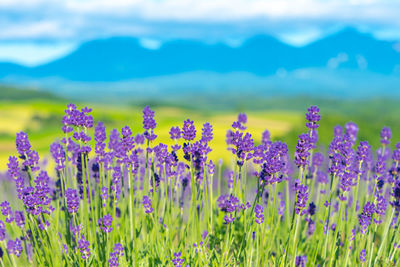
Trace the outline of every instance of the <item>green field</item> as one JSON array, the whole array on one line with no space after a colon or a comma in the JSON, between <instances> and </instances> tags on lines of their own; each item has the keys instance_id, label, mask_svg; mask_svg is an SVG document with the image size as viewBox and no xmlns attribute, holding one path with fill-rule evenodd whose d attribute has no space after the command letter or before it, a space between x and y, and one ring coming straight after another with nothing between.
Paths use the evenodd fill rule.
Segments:
<instances>
[{"instance_id":1,"label":"green field","mask_svg":"<svg viewBox=\"0 0 400 267\"><path fill-rule=\"evenodd\" d=\"M80 107L86 106L93 107L94 122L103 121L109 131L114 128L119 129L126 125L130 126L135 133L142 133L142 110L146 103L155 111L157 124L156 133L161 142L169 143L169 129L173 126L181 126L184 120L188 118L195 121L198 134L201 134L201 124L207 121L214 126L214 139L211 144L214 150L210 155L213 160L223 159L229 161L229 154L226 150L225 135L239 112L246 112L248 116L248 131L252 133L256 143L260 142L262 132L266 129L270 131L273 139L283 140L289 145L289 149L293 152L297 137L302 131L305 122L304 113L309 105L316 104L320 107L322 116L321 125L319 129L320 143L327 147L332 136L332 128L338 124L344 125L347 121L353 121L360 126L359 140L369 139L374 148L378 146L380 129L384 126L390 126L393 132L393 142L399 141L400 127L400 121L398 117L400 110L395 100L380 99L370 100L352 100L340 101L329 99L316 99L305 97L286 98L260 99L256 97L244 97L240 100L235 98L217 100L210 98L181 99L174 103L142 99L121 105L115 102L109 103L92 103L88 101L72 101ZM71 100L59 98L51 94L28 90L17 90L14 88L0 87L0 170L5 170L8 156L16 154L14 142L16 131L27 131L34 149L38 150L41 156L48 155L49 147L52 141L62 137L61 126L61 120L66 106Z\"/></svg>"},{"instance_id":2,"label":"green field","mask_svg":"<svg viewBox=\"0 0 400 267\"><path fill-rule=\"evenodd\" d=\"M39 151L40 155L48 155L49 147L52 141L63 136L61 129L61 121L65 107L68 102L60 101L36 100L25 100L23 101L9 101L1 103L0 118L0 169L5 169L8 156L16 154L14 142L15 133L22 130L28 133L34 148ZM169 129L173 126L181 126L184 120L188 118L195 121L197 132L201 135L201 127L204 122L210 122L214 128L214 139L211 144L214 150L210 155L213 160L221 158L228 159L230 154L226 151L225 138L226 131L236 118L236 114L228 111L212 112L185 109L175 107L159 106L154 108L156 115L157 127L155 132L158 136L159 141L169 144ZM294 130L294 128L302 123L302 115L297 112L257 111L248 112L249 117L248 126L249 131L254 134L255 141L260 142L262 132L266 129L270 130L273 137L279 138ZM115 128L119 129L126 125L130 126L135 133L142 133L142 115L141 108L134 106L122 106L98 104L88 104L93 110L94 122L103 121L109 130ZM78 103L82 108L85 104Z\"/></svg>"}]
</instances>

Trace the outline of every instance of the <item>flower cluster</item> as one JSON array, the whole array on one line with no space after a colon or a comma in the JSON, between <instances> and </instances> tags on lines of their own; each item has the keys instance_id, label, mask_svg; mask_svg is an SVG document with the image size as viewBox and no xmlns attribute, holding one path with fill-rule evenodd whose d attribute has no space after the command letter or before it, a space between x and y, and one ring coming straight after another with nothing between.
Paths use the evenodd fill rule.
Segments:
<instances>
[{"instance_id":1,"label":"flower cluster","mask_svg":"<svg viewBox=\"0 0 400 267\"><path fill-rule=\"evenodd\" d=\"M261 205L257 204L256 205L254 210L255 214L255 218L256 216L255 222L258 224L262 224L264 220L264 214L263 207Z\"/></svg>"},{"instance_id":2,"label":"flower cluster","mask_svg":"<svg viewBox=\"0 0 400 267\"><path fill-rule=\"evenodd\" d=\"M151 205L151 201L149 197L145 195L144 197L143 195L143 198L142 203L145 210L145 213L149 214L153 212L153 209Z\"/></svg>"},{"instance_id":3,"label":"flower cluster","mask_svg":"<svg viewBox=\"0 0 400 267\"><path fill-rule=\"evenodd\" d=\"M297 180L295 183L296 196L296 202L295 207L297 215L298 214L304 214L304 209L306 208L308 199L309 197L308 187L305 185L301 184L301 182Z\"/></svg>"},{"instance_id":4,"label":"flower cluster","mask_svg":"<svg viewBox=\"0 0 400 267\"><path fill-rule=\"evenodd\" d=\"M312 264L322 266L361 266L369 255L370 265L396 266L400 246L398 226L400 210L400 143L391 147L392 133L389 127L382 128L380 148L374 148L371 142L357 140L358 126L352 122L334 128L332 140L326 152L323 144L317 146L321 118L318 106L311 106L305 115L307 132L299 135L293 158L286 143L279 141L267 130L257 137L252 135L246 126L248 119L245 113L240 113L225 137L231 160L214 164L212 157L214 128L208 121L197 132L194 120L186 119L181 126L168 127L170 139L162 143L157 140L155 114L147 105L143 111L143 128L137 132L136 127L126 126L108 131L104 122L94 122L89 108L79 109L71 103L65 111L62 130L63 138L49 146L55 169L46 172L24 131L17 134L16 146L19 156L9 156L7 178L0 180L4 193L4 201L0 205L0 261L6 266L35 266L72 265L99 266L188 265L192 266L263 265L308 266L312 256ZM8 188L16 188L15 200L8 193ZM16 186L8 187L9 181Z\"/></svg>"},{"instance_id":5,"label":"flower cluster","mask_svg":"<svg viewBox=\"0 0 400 267\"><path fill-rule=\"evenodd\" d=\"M110 259L108 260L109 264L111 267L115 267L119 266L119 258L123 256L124 254L124 248L122 244L120 243L116 243L113 248L113 250L114 251L110 252Z\"/></svg>"}]
</instances>

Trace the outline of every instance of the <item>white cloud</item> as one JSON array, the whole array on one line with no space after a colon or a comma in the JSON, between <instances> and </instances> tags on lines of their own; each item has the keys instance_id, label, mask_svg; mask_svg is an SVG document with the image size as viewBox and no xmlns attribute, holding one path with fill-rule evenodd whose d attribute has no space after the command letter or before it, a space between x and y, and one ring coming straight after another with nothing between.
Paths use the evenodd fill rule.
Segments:
<instances>
[{"instance_id":1,"label":"white cloud","mask_svg":"<svg viewBox=\"0 0 400 267\"><path fill-rule=\"evenodd\" d=\"M141 46L142 46L149 49L157 49L161 47L162 43L159 41L154 39L142 38L139 41Z\"/></svg>"},{"instance_id":2,"label":"white cloud","mask_svg":"<svg viewBox=\"0 0 400 267\"><path fill-rule=\"evenodd\" d=\"M42 38L44 37L59 38L63 38L67 35L68 31L67 29L62 29L57 21L37 21L39 22L27 23L11 23L5 27L0 31L0 39L6 39L10 38L15 39L27 39L31 38L34 39L38 37Z\"/></svg>"},{"instance_id":3,"label":"white cloud","mask_svg":"<svg viewBox=\"0 0 400 267\"><path fill-rule=\"evenodd\" d=\"M112 0L0 0L0 11L8 19L8 23L0 23L2 30L0 39L47 37L56 39L65 38L86 39L104 35L138 34L142 37L158 37L155 35L168 35L165 30L160 24L170 24L175 27L171 31L178 30L188 24L192 26L191 31L195 33L199 29L202 36L201 28L213 24L217 27L230 27L229 31L224 38L235 38L244 36L234 36L243 32L252 32L252 23L256 22L257 30L280 35L282 39L297 44L301 44L315 38L325 31L327 26L348 25L365 26L373 30L378 26L380 32L390 27L391 31L386 33L386 38L389 34L400 36L400 1L388 0L259 0ZM156 28L162 28L163 32Z\"/></svg>"},{"instance_id":4,"label":"white cloud","mask_svg":"<svg viewBox=\"0 0 400 267\"><path fill-rule=\"evenodd\" d=\"M29 43L20 44L18 43L8 43L6 44L0 44L0 61L4 61L22 64L28 66L33 66L49 62L53 60L69 53L76 49L76 44L72 43L45 44Z\"/></svg>"},{"instance_id":5,"label":"white cloud","mask_svg":"<svg viewBox=\"0 0 400 267\"><path fill-rule=\"evenodd\" d=\"M92 39L114 36L135 36L141 38L143 45L156 48L159 42L176 38L192 38L205 40L210 42L223 41L233 46L237 45L250 36L264 33L271 34L284 41L296 45L303 45L348 24L372 33L379 38L400 40L400 1L396 0L199 0L56 0L0 0L0 44L9 43L29 44L38 40L56 43L77 43Z\"/></svg>"}]
</instances>

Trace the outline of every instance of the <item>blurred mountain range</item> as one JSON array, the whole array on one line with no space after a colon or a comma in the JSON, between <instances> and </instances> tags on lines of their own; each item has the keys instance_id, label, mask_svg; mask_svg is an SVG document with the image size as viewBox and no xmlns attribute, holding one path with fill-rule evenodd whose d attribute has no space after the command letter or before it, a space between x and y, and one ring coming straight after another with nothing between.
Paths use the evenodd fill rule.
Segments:
<instances>
[{"instance_id":1,"label":"blurred mountain range","mask_svg":"<svg viewBox=\"0 0 400 267\"><path fill-rule=\"evenodd\" d=\"M262 93L303 93L359 95L362 90L367 96L379 94L400 94L400 43L378 40L371 35L360 32L352 28L346 29L302 47L297 47L286 44L270 36L261 35L248 39L239 46L233 47L223 43L210 44L191 40L178 40L166 42L158 49L150 49L143 47L138 39L130 37L116 37L83 43L77 50L64 57L40 66L30 67L5 62L0 64L0 79L3 83L20 84L40 87L67 95L72 95L84 91L88 94L101 91L103 97L119 91L123 95L137 94L152 95L164 92L180 94L184 90L212 92L251 90Z\"/></svg>"}]
</instances>

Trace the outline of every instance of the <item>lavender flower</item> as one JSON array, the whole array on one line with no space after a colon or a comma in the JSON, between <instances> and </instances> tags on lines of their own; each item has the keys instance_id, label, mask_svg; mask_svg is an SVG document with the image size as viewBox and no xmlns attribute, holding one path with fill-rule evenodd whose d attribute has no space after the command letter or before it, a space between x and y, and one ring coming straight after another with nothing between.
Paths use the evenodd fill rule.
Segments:
<instances>
[{"instance_id":1,"label":"lavender flower","mask_svg":"<svg viewBox=\"0 0 400 267\"><path fill-rule=\"evenodd\" d=\"M1 219L0 222L0 242L4 240L6 236L6 231L5 224Z\"/></svg>"},{"instance_id":2,"label":"lavender flower","mask_svg":"<svg viewBox=\"0 0 400 267\"><path fill-rule=\"evenodd\" d=\"M297 256L295 261L295 265L297 266L304 267L306 266L307 258L307 256L305 255L301 255L303 256Z\"/></svg>"},{"instance_id":3,"label":"lavender flower","mask_svg":"<svg viewBox=\"0 0 400 267\"><path fill-rule=\"evenodd\" d=\"M66 200L69 213L76 213L78 212L79 204L79 197L77 191L74 189L68 188L66 191Z\"/></svg>"},{"instance_id":4,"label":"lavender flower","mask_svg":"<svg viewBox=\"0 0 400 267\"><path fill-rule=\"evenodd\" d=\"M397 163L398 166L400 163L400 143L398 143L395 145L396 149L394 150L393 151L392 158L395 163Z\"/></svg>"},{"instance_id":5,"label":"lavender flower","mask_svg":"<svg viewBox=\"0 0 400 267\"><path fill-rule=\"evenodd\" d=\"M11 156L9 158L9 162L7 163L8 171L8 175L13 178L16 178L20 176L19 164L18 161L17 157Z\"/></svg>"},{"instance_id":6,"label":"lavender flower","mask_svg":"<svg viewBox=\"0 0 400 267\"><path fill-rule=\"evenodd\" d=\"M390 140L392 137L392 133L390 128L388 127L384 127L381 131L380 135L381 139L381 144L384 145L388 145L390 144Z\"/></svg>"},{"instance_id":7,"label":"lavender flower","mask_svg":"<svg viewBox=\"0 0 400 267\"><path fill-rule=\"evenodd\" d=\"M247 123L247 115L245 113L241 113L239 114L238 115L238 120L234 122L233 121L232 128L234 128L235 130L239 130L243 131L246 130L245 124Z\"/></svg>"},{"instance_id":8,"label":"lavender flower","mask_svg":"<svg viewBox=\"0 0 400 267\"><path fill-rule=\"evenodd\" d=\"M178 126L176 127L172 127L170 130L169 135L170 133L170 138L173 140L179 140L181 137L181 131L179 127Z\"/></svg>"},{"instance_id":9,"label":"lavender flower","mask_svg":"<svg viewBox=\"0 0 400 267\"><path fill-rule=\"evenodd\" d=\"M263 223L264 219L263 207L261 205L257 204L256 205L254 210L256 219L255 220L257 224L259 224Z\"/></svg>"},{"instance_id":10,"label":"lavender flower","mask_svg":"<svg viewBox=\"0 0 400 267\"><path fill-rule=\"evenodd\" d=\"M16 136L16 146L18 153L22 156L26 155L30 150L31 149L31 145L29 141L28 136L26 133L21 131L22 132L17 133Z\"/></svg>"},{"instance_id":11,"label":"lavender flower","mask_svg":"<svg viewBox=\"0 0 400 267\"><path fill-rule=\"evenodd\" d=\"M215 172L215 165L212 160L210 160L208 166L208 171L210 175L213 175Z\"/></svg>"},{"instance_id":12,"label":"lavender flower","mask_svg":"<svg viewBox=\"0 0 400 267\"><path fill-rule=\"evenodd\" d=\"M113 248L113 252L110 252L110 254L109 265L115 267L119 266L119 257L123 256L124 254L124 249L121 243L116 243Z\"/></svg>"},{"instance_id":13,"label":"lavender flower","mask_svg":"<svg viewBox=\"0 0 400 267\"><path fill-rule=\"evenodd\" d=\"M179 253L174 253L174 258L170 261L172 261L175 267L182 267L183 264L185 260L181 257L181 252L177 252Z\"/></svg>"},{"instance_id":14,"label":"lavender flower","mask_svg":"<svg viewBox=\"0 0 400 267\"><path fill-rule=\"evenodd\" d=\"M391 196L392 195L394 199L391 203L390 201L390 203L395 209L398 214L400 211L400 180L396 180L393 185L392 190Z\"/></svg>"},{"instance_id":15,"label":"lavender flower","mask_svg":"<svg viewBox=\"0 0 400 267\"><path fill-rule=\"evenodd\" d=\"M63 148L61 144L56 142L50 146L50 151L56 164L56 170L60 171L61 170L65 168L65 153Z\"/></svg>"},{"instance_id":16,"label":"lavender flower","mask_svg":"<svg viewBox=\"0 0 400 267\"><path fill-rule=\"evenodd\" d=\"M211 141L213 138L213 128L211 124L207 122L203 124L202 133L201 141L206 143Z\"/></svg>"},{"instance_id":17,"label":"lavender flower","mask_svg":"<svg viewBox=\"0 0 400 267\"><path fill-rule=\"evenodd\" d=\"M105 150L106 146L105 142L107 138L106 131L104 124L101 122L99 122L95 128L94 139L96 143L95 147L95 151L97 155L97 160L99 161L105 154Z\"/></svg>"},{"instance_id":18,"label":"lavender flower","mask_svg":"<svg viewBox=\"0 0 400 267\"><path fill-rule=\"evenodd\" d=\"M226 140L228 141L228 145L232 145L235 147L230 147L227 149L237 156L237 163L239 166L243 166L245 160L250 160L253 156L251 152L254 150L254 141L251 134L241 132L237 130L235 132L231 132L230 140Z\"/></svg>"},{"instance_id":19,"label":"lavender flower","mask_svg":"<svg viewBox=\"0 0 400 267\"><path fill-rule=\"evenodd\" d=\"M311 155L309 151L312 147L311 143L310 136L306 134L300 134L299 137L296 147L295 158L295 163L300 169L300 167L304 167L309 164L309 159L307 158Z\"/></svg>"},{"instance_id":20,"label":"lavender flower","mask_svg":"<svg viewBox=\"0 0 400 267\"><path fill-rule=\"evenodd\" d=\"M359 162L364 161L365 161L371 152L371 147L367 141L361 141L359 146L358 146L356 154L356 158Z\"/></svg>"},{"instance_id":21,"label":"lavender flower","mask_svg":"<svg viewBox=\"0 0 400 267\"><path fill-rule=\"evenodd\" d=\"M306 185L302 185L300 181L298 179L295 183L296 197L297 195L295 210L296 208L296 213L301 215L304 213L302 212L306 207L309 195L308 188Z\"/></svg>"},{"instance_id":22,"label":"lavender flower","mask_svg":"<svg viewBox=\"0 0 400 267\"><path fill-rule=\"evenodd\" d=\"M222 212L223 211L226 212L231 213L235 211L239 205L239 201L235 196L231 195L222 195L217 199L218 205L218 206Z\"/></svg>"},{"instance_id":23,"label":"lavender flower","mask_svg":"<svg viewBox=\"0 0 400 267\"><path fill-rule=\"evenodd\" d=\"M194 124L194 122L188 119L184 122L184 124L182 130L182 135L183 139L188 140L186 141L191 141L195 139L196 135L196 130Z\"/></svg>"},{"instance_id":24,"label":"lavender flower","mask_svg":"<svg viewBox=\"0 0 400 267\"><path fill-rule=\"evenodd\" d=\"M234 222L235 218L235 216L234 218L230 212L229 215L227 213L224 217L225 224L229 224Z\"/></svg>"},{"instance_id":25,"label":"lavender flower","mask_svg":"<svg viewBox=\"0 0 400 267\"><path fill-rule=\"evenodd\" d=\"M153 209L151 205L151 201L149 197L145 195L144 197L143 195L143 199L142 202L143 206L145 209L145 213L149 214L153 212Z\"/></svg>"},{"instance_id":26,"label":"lavender flower","mask_svg":"<svg viewBox=\"0 0 400 267\"><path fill-rule=\"evenodd\" d=\"M345 125L346 132L345 130L346 135L348 135L349 136L351 141L352 141L352 144L354 144L357 138L358 131L359 129L357 125L353 122L350 122Z\"/></svg>"},{"instance_id":27,"label":"lavender flower","mask_svg":"<svg viewBox=\"0 0 400 267\"><path fill-rule=\"evenodd\" d=\"M154 111L151 110L149 106L146 106L143 111L143 128L146 130L155 129L157 124L156 123L154 119Z\"/></svg>"},{"instance_id":28,"label":"lavender flower","mask_svg":"<svg viewBox=\"0 0 400 267\"><path fill-rule=\"evenodd\" d=\"M315 223L314 221L310 219L308 222L308 227L307 232L308 236L310 236L314 234L315 230Z\"/></svg>"},{"instance_id":29,"label":"lavender flower","mask_svg":"<svg viewBox=\"0 0 400 267\"><path fill-rule=\"evenodd\" d=\"M264 145L268 145L270 141L270 132L267 130L265 130L262 134L261 143Z\"/></svg>"},{"instance_id":30,"label":"lavender flower","mask_svg":"<svg viewBox=\"0 0 400 267\"><path fill-rule=\"evenodd\" d=\"M316 204L315 206L314 202L310 202L308 208L307 213L309 214L307 215L313 216L315 214L316 208Z\"/></svg>"},{"instance_id":31,"label":"lavender flower","mask_svg":"<svg viewBox=\"0 0 400 267\"><path fill-rule=\"evenodd\" d=\"M334 137L341 137L343 133L343 128L339 125L338 125L334 127Z\"/></svg>"},{"instance_id":32,"label":"lavender flower","mask_svg":"<svg viewBox=\"0 0 400 267\"><path fill-rule=\"evenodd\" d=\"M21 240L17 238L17 239L14 240L16 241L10 240L7 242L7 249L10 254L13 254L17 256L18 258L21 254L23 249L22 245Z\"/></svg>"},{"instance_id":33,"label":"lavender flower","mask_svg":"<svg viewBox=\"0 0 400 267\"><path fill-rule=\"evenodd\" d=\"M369 225L371 224L372 217L373 215L376 211L375 206L373 203L367 202L364 207L363 210L363 212L358 216L360 227L361 225L361 230L362 234L365 234Z\"/></svg>"},{"instance_id":34,"label":"lavender flower","mask_svg":"<svg viewBox=\"0 0 400 267\"><path fill-rule=\"evenodd\" d=\"M153 131L156 127L157 124L156 123L154 119L154 111L151 110L149 106L146 106L143 111L143 128L145 129L145 133L144 134L147 140L151 141L155 140L156 136Z\"/></svg>"},{"instance_id":35,"label":"lavender flower","mask_svg":"<svg viewBox=\"0 0 400 267\"><path fill-rule=\"evenodd\" d=\"M5 220L7 223L11 223L14 219L14 216L9 203L8 201L5 201L0 204L2 216L3 214L6 217Z\"/></svg>"},{"instance_id":36,"label":"lavender flower","mask_svg":"<svg viewBox=\"0 0 400 267\"><path fill-rule=\"evenodd\" d=\"M16 223L18 227L23 228L24 228L25 223L25 219L24 212L22 211L15 211L15 223Z\"/></svg>"},{"instance_id":37,"label":"lavender flower","mask_svg":"<svg viewBox=\"0 0 400 267\"><path fill-rule=\"evenodd\" d=\"M306 123L306 127L310 129L311 130L313 130L319 127L320 126L316 123L320 121L321 117L319 114L319 108L316 106L311 106L307 109L308 113L306 113L306 118L308 122Z\"/></svg>"},{"instance_id":38,"label":"lavender flower","mask_svg":"<svg viewBox=\"0 0 400 267\"><path fill-rule=\"evenodd\" d=\"M100 227L104 232L109 233L113 230L112 225L113 217L111 215L107 214L102 218L100 218L98 222Z\"/></svg>"},{"instance_id":39,"label":"lavender flower","mask_svg":"<svg viewBox=\"0 0 400 267\"><path fill-rule=\"evenodd\" d=\"M376 207L375 211L378 215L383 216L385 215L387 207L387 201L384 196L380 195L379 194L376 198Z\"/></svg>"},{"instance_id":40,"label":"lavender flower","mask_svg":"<svg viewBox=\"0 0 400 267\"><path fill-rule=\"evenodd\" d=\"M78 237L80 232L82 231L83 227L83 225L81 224L76 226L76 228L71 222L70 227L70 231L74 237Z\"/></svg>"},{"instance_id":41,"label":"lavender flower","mask_svg":"<svg viewBox=\"0 0 400 267\"><path fill-rule=\"evenodd\" d=\"M104 203L108 200L109 196L109 192L108 194L109 189L106 187L102 187L101 190L102 194L100 194L100 196L103 202L103 207L107 206L106 205L106 203Z\"/></svg>"},{"instance_id":42,"label":"lavender flower","mask_svg":"<svg viewBox=\"0 0 400 267\"><path fill-rule=\"evenodd\" d=\"M86 240L82 234L81 237L78 241L78 248L81 254L81 258L85 260L87 260L90 256L91 254L90 249L90 245L89 241Z\"/></svg>"},{"instance_id":43,"label":"lavender flower","mask_svg":"<svg viewBox=\"0 0 400 267\"><path fill-rule=\"evenodd\" d=\"M360 261L365 262L366 260L366 251L364 248L360 253Z\"/></svg>"}]
</instances>

